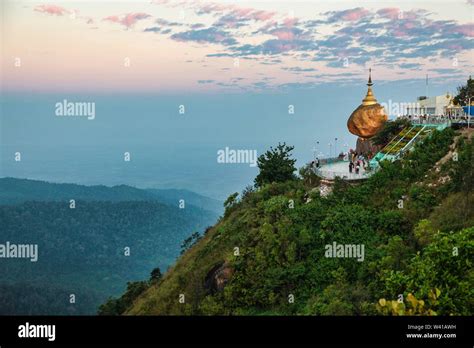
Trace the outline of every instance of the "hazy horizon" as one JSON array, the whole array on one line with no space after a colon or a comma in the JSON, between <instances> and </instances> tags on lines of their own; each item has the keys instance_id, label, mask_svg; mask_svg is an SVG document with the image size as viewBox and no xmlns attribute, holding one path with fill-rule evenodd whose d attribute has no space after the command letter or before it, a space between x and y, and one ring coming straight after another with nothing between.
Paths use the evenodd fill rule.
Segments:
<instances>
[{"instance_id":1,"label":"hazy horizon","mask_svg":"<svg viewBox=\"0 0 474 348\"><path fill-rule=\"evenodd\" d=\"M259 154L283 141L295 147L293 153L299 168L314 157L313 150L319 140L318 156L325 157L329 155L329 142L334 156L334 138L338 137L337 152L355 147L356 137L347 132L346 121L350 114L359 104L366 91L365 81L348 85L326 85L289 92L250 94L246 93L213 95L207 94L180 96L124 95L119 98L113 96L56 94L30 95L26 101L23 94L7 94L2 103L0 177L6 176L90 185L94 184L115 185L125 184L143 188L164 188L187 189L213 198L224 199L233 192L240 192L251 183L259 171L246 163L230 164L217 164L217 150L222 149L255 149ZM375 79L374 91L379 102L413 102L425 90L424 80L380 82ZM84 117L59 117L55 115L55 104L64 100L72 101L95 102L95 119L89 120ZM454 89L457 84L444 85L430 80L429 95L440 95ZM131 152L131 162L123 162L123 152ZM14 162L14 154L18 150L22 155L22 162ZM185 105L185 115L179 114L179 105ZM288 105L293 105L295 114L288 114Z\"/></svg>"}]
</instances>

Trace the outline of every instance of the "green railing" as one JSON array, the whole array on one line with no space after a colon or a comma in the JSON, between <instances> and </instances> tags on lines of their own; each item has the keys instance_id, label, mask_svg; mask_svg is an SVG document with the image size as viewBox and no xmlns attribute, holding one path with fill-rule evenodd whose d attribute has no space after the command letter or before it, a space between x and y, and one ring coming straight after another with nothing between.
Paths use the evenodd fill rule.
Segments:
<instances>
[{"instance_id":1,"label":"green railing","mask_svg":"<svg viewBox=\"0 0 474 348\"><path fill-rule=\"evenodd\" d=\"M413 124L401 130L399 134L392 139L387 145L374 156L370 162L371 167L375 169L379 168L379 162L383 160L388 160L393 161L401 157L403 154L412 149L415 143L424 139L435 129L441 130L449 126L449 122L439 123L423 123L413 122Z\"/></svg>"}]
</instances>

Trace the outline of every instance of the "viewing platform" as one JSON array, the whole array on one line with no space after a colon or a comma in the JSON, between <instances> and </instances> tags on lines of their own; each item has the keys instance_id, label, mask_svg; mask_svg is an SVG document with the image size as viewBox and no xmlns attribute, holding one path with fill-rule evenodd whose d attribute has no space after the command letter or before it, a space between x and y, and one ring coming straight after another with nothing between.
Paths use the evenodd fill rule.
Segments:
<instances>
[{"instance_id":1,"label":"viewing platform","mask_svg":"<svg viewBox=\"0 0 474 348\"><path fill-rule=\"evenodd\" d=\"M421 141L430 135L435 130L442 130L454 124L457 120L446 116L415 116L411 117L404 117L410 121L411 125L403 129L381 150L368 162L366 158L366 164L367 170L360 166L359 174L355 172L355 167L350 173L348 155L341 156L336 158L322 159L319 166L314 169L315 174L329 182L333 181L338 177L347 181L358 181L367 179L380 168L379 162L385 160L394 161L400 158L406 153L412 150L415 144Z\"/></svg>"},{"instance_id":2,"label":"viewing platform","mask_svg":"<svg viewBox=\"0 0 474 348\"><path fill-rule=\"evenodd\" d=\"M349 169L349 160L345 159L337 158L332 158L330 159L326 159L321 161L321 166L314 169L315 173L320 177L327 180L333 181L337 177L349 181L354 181L365 180L373 174L373 171L367 171L361 166L358 175L353 168L352 174Z\"/></svg>"}]
</instances>

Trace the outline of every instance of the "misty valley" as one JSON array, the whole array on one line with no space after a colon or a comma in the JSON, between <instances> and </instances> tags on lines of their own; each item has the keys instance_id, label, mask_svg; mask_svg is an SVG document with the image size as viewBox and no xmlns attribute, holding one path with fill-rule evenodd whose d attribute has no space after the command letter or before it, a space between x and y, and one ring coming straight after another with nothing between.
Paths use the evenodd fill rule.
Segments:
<instances>
[{"instance_id":1,"label":"misty valley","mask_svg":"<svg viewBox=\"0 0 474 348\"><path fill-rule=\"evenodd\" d=\"M148 279L152 270L158 267L164 271L173 263L180 252L180 244L194 232L202 233L206 227L213 224L219 215L218 211L205 210L200 205L208 201L207 207L218 207L219 202L185 191L140 190L125 186L110 188L104 186L96 187L63 184L59 185L38 181L4 178L0 182L0 220L2 224L2 239L9 242L0 245L0 257L4 256L0 265L0 314L96 314L98 306L108 298L123 293L128 281ZM36 256L37 262L18 258L20 249L23 256ZM30 253L30 248L21 247L25 242L36 247L37 255ZM186 202L185 208L180 210L178 196ZM76 197L75 207L71 210L70 197Z\"/></svg>"}]
</instances>

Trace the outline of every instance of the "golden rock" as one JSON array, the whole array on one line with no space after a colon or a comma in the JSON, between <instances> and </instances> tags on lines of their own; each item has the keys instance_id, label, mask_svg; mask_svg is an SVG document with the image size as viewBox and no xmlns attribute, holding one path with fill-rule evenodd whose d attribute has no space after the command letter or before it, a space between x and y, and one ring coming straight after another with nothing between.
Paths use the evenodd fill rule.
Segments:
<instances>
[{"instance_id":1,"label":"golden rock","mask_svg":"<svg viewBox=\"0 0 474 348\"><path fill-rule=\"evenodd\" d=\"M371 72L369 72L368 89L366 97L363 99L362 103L351 115L348 120L347 125L348 128L351 133L364 139L368 139L374 136L382 127L388 118L383 108L377 101L372 91L372 87Z\"/></svg>"}]
</instances>

